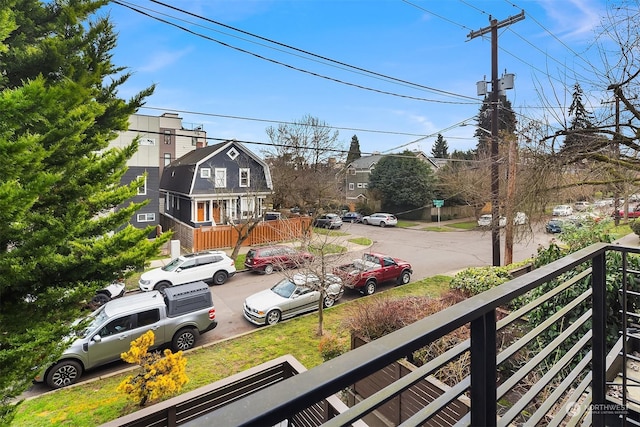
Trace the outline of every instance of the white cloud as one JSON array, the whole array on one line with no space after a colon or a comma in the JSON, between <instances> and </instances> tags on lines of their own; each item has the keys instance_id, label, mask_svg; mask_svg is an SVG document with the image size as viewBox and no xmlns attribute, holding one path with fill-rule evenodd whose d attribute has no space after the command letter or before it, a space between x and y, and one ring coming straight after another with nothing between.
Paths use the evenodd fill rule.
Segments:
<instances>
[{"instance_id":1,"label":"white cloud","mask_svg":"<svg viewBox=\"0 0 640 427\"><path fill-rule=\"evenodd\" d=\"M179 51L165 51L153 52L153 56L135 69L138 71L144 73L155 72L166 68L172 65L194 50L191 48L187 48Z\"/></svg>"},{"instance_id":2,"label":"white cloud","mask_svg":"<svg viewBox=\"0 0 640 427\"><path fill-rule=\"evenodd\" d=\"M547 30L559 35L563 38L570 39L582 38L586 36L592 36L595 29L600 25L602 16L604 16L604 3L596 0L565 0L561 1L555 0L541 0L540 4L543 8L550 19L554 24L553 28L547 27Z\"/></svg>"}]
</instances>

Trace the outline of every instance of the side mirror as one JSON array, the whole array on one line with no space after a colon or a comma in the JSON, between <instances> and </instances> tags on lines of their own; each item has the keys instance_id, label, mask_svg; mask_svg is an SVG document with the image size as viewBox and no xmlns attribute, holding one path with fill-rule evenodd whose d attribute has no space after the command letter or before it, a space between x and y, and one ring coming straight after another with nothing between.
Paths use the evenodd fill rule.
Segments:
<instances>
[{"instance_id":1,"label":"side mirror","mask_svg":"<svg viewBox=\"0 0 640 427\"><path fill-rule=\"evenodd\" d=\"M102 339L100 335L98 334L94 336L93 336L92 340L97 343L100 343Z\"/></svg>"}]
</instances>

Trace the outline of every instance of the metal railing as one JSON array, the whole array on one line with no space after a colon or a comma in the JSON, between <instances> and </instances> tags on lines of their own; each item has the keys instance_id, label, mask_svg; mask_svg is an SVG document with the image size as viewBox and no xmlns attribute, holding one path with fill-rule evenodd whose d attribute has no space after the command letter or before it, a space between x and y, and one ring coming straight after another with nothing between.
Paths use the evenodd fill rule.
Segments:
<instances>
[{"instance_id":1,"label":"metal railing","mask_svg":"<svg viewBox=\"0 0 640 427\"><path fill-rule=\"evenodd\" d=\"M484 426L604 424L611 415L612 400L607 398L607 367L613 363L607 360L607 327L612 323L607 302L607 257L611 254L626 256L639 253L639 249L606 244L595 244L446 309L326 362L321 365L215 410L205 420L193 419L186 426L208 425L213 418L231 426L295 424L296 414L397 361L461 328L469 328L469 339L450 349L323 424L329 426L348 426L366 418L428 376L437 375L440 369L466 353L471 359L468 375L452 384L444 393L416 410L400 423L404 426L428 425L434 416L463 394L471 399L471 412L452 424ZM502 307L509 307L509 314L498 320L497 311ZM628 415L626 409L613 416L624 421ZM621 277L627 277L626 262L622 263ZM623 307L622 317L629 315Z\"/></svg>"}]
</instances>

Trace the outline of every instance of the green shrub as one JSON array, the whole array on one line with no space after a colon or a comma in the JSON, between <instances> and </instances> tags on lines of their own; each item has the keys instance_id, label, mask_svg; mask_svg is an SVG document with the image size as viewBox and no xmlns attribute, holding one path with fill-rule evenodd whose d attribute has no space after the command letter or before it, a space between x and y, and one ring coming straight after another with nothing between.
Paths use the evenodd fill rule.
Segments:
<instances>
[{"instance_id":1,"label":"green shrub","mask_svg":"<svg viewBox=\"0 0 640 427\"><path fill-rule=\"evenodd\" d=\"M640 236L640 220L634 220L629 222L629 225L631 229L636 235Z\"/></svg>"},{"instance_id":2,"label":"green shrub","mask_svg":"<svg viewBox=\"0 0 640 427\"><path fill-rule=\"evenodd\" d=\"M348 351L348 347L344 340L339 338L332 334L328 333L323 336L320 341L318 346L322 357L325 362L336 357Z\"/></svg>"},{"instance_id":3,"label":"green shrub","mask_svg":"<svg viewBox=\"0 0 640 427\"><path fill-rule=\"evenodd\" d=\"M479 294L487 290L500 285L511 279L510 273L511 267L490 267L473 267L463 270L455 275L450 284L450 289L458 290L468 297Z\"/></svg>"}]
</instances>

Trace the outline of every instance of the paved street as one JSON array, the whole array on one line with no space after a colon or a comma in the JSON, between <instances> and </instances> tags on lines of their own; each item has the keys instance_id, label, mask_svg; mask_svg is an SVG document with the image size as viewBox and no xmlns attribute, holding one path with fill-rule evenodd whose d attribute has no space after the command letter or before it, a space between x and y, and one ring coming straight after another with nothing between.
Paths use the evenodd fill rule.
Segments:
<instances>
[{"instance_id":1,"label":"paved street","mask_svg":"<svg viewBox=\"0 0 640 427\"><path fill-rule=\"evenodd\" d=\"M432 276L443 274L452 274L467 267L491 265L491 232L478 230L439 232L400 228L383 228L358 224L344 224L341 231L349 233L349 236L333 237L317 236L327 242L349 246L350 252L333 258L332 265L342 264L359 257L365 251L375 251L394 256L410 262L414 270L411 282ZM270 287L278 281L282 274L277 272L271 275L264 275L247 272L239 272L224 285L211 287L219 323L217 328L200 337L199 345L210 344L244 333L253 331L259 328L243 319L243 301L249 295ZM548 244L552 236L538 230L526 238L514 244L514 261L521 261L534 255L538 246ZM116 363L109 366L97 369L82 378L88 379L106 375L124 367L124 363ZM367 237L374 242L370 248L346 242L355 237ZM41 393L48 388L37 384L25 397ZM346 292L341 302L362 297L356 292ZM379 286L378 292L393 286L393 284ZM501 253L504 257L504 245Z\"/></svg>"}]
</instances>

